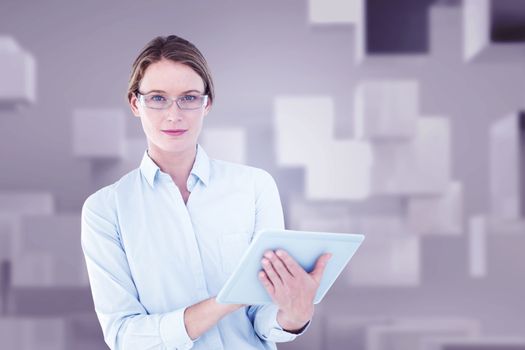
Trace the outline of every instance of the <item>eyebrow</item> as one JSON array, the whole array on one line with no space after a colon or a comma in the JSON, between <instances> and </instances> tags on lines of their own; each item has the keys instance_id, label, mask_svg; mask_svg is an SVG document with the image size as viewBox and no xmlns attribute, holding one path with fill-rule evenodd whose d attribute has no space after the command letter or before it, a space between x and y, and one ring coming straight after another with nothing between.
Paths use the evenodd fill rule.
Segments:
<instances>
[{"instance_id":1,"label":"eyebrow","mask_svg":"<svg viewBox=\"0 0 525 350\"><path fill-rule=\"evenodd\" d=\"M152 93L166 93L165 91L161 90L151 90L147 92L144 92L144 96L145 95ZM183 94L192 93L190 92L195 92L200 94L204 93L200 91L195 89L190 89L192 90L187 90L181 93Z\"/></svg>"}]
</instances>

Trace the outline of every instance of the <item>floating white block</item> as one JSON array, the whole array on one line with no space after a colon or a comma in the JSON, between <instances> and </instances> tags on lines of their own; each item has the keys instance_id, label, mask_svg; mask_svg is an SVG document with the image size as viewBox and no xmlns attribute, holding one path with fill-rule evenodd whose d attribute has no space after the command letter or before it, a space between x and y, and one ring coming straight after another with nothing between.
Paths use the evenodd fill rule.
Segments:
<instances>
[{"instance_id":1,"label":"floating white block","mask_svg":"<svg viewBox=\"0 0 525 350\"><path fill-rule=\"evenodd\" d=\"M51 193L39 192L32 193L30 192L25 193L23 192L0 192L0 215L8 215L12 216L27 215L49 215L54 212L55 208L53 195Z\"/></svg>"},{"instance_id":2,"label":"floating white block","mask_svg":"<svg viewBox=\"0 0 525 350\"><path fill-rule=\"evenodd\" d=\"M460 182L451 182L444 194L437 196L428 196L412 197L408 199L408 208L407 213L408 219L408 223L412 231L418 234L461 234L463 231L463 188Z\"/></svg>"},{"instance_id":3,"label":"floating white block","mask_svg":"<svg viewBox=\"0 0 525 350\"><path fill-rule=\"evenodd\" d=\"M91 164L92 170L92 178L94 183L101 187L113 183L129 172L139 167L143 156L147 148L147 143L145 137L139 137L137 138L126 139L124 143L124 153L123 157L115 161L111 161L111 165L109 166L103 162L95 162Z\"/></svg>"},{"instance_id":4,"label":"floating white block","mask_svg":"<svg viewBox=\"0 0 525 350\"><path fill-rule=\"evenodd\" d=\"M479 334L480 328L479 321L467 319L434 319L430 318L428 319L409 319L397 321L392 325L372 325L367 331L367 350L396 350L421 349L422 344L425 339L439 337L458 337L475 336Z\"/></svg>"},{"instance_id":5,"label":"floating white block","mask_svg":"<svg viewBox=\"0 0 525 350\"><path fill-rule=\"evenodd\" d=\"M384 141L371 143L353 140L338 141L333 139L333 103L330 98L318 97L298 97L296 98L278 98L275 103L276 152L279 165L306 167L306 195L308 199L361 200L373 195L405 195L438 194L444 192L450 180L450 127L448 118L433 117L418 118L415 137L402 141Z\"/></svg>"},{"instance_id":6,"label":"floating white block","mask_svg":"<svg viewBox=\"0 0 525 350\"><path fill-rule=\"evenodd\" d=\"M73 115L73 143L74 155L78 157L97 158L119 158L123 157L125 149L125 119L126 115L121 109L76 109Z\"/></svg>"},{"instance_id":7,"label":"floating white block","mask_svg":"<svg viewBox=\"0 0 525 350\"><path fill-rule=\"evenodd\" d=\"M57 215L53 216L24 217L22 221L19 237L15 245L16 254L13 263L14 269L20 276L15 276L14 283L21 283L25 285L40 286L85 286L89 284L85 274L86 268L80 244L80 215ZM41 280L29 278L31 273L28 268L41 263L43 271ZM27 272L28 276L24 276Z\"/></svg>"},{"instance_id":8,"label":"floating white block","mask_svg":"<svg viewBox=\"0 0 525 350\"><path fill-rule=\"evenodd\" d=\"M334 122L333 99L326 97L301 97L280 97L275 100L276 157L280 166L302 166L306 168L306 196L310 199L340 199L359 200L368 197L370 186L370 169L372 161L370 145L366 142L352 140L346 141L335 141L333 135Z\"/></svg>"},{"instance_id":9,"label":"floating white block","mask_svg":"<svg viewBox=\"0 0 525 350\"><path fill-rule=\"evenodd\" d=\"M203 147L204 147L208 155L213 158L242 164L246 164L246 151L247 147L246 142L246 133L243 128L233 127L228 128L205 128L202 132L201 138Z\"/></svg>"},{"instance_id":10,"label":"floating white block","mask_svg":"<svg viewBox=\"0 0 525 350\"><path fill-rule=\"evenodd\" d=\"M308 5L308 10L309 22L314 25L339 25L344 24L352 25L354 29L354 35L356 60L360 62L366 57L365 49L366 7L365 0L309 0Z\"/></svg>"},{"instance_id":11,"label":"floating white block","mask_svg":"<svg viewBox=\"0 0 525 350\"><path fill-rule=\"evenodd\" d=\"M469 272L471 277L476 278L481 278L486 277L487 273L487 231L488 227L486 217L479 215L470 218L469 221L468 233L469 259Z\"/></svg>"},{"instance_id":12,"label":"floating white block","mask_svg":"<svg viewBox=\"0 0 525 350\"><path fill-rule=\"evenodd\" d=\"M464 46L464 54L466 60L472 59L490 44L489 32L490 28L490 8L491 0L464 0L463 3Z\"/></svg>"},{"instance_id":13,"label":"floating white block","mask_svg":"<svg viewBox=\"0 0 525 350\"><path fill-rule=\"evenodd\" d=\"M25 318L0 318L0 336L2 349L32 350L36 349L43 350L59 350L66 349L66 342L65 321L57 318L35 318L31 319Z\"/></svg>"},{"instance_id":14,"label":"floating white block","mask_svg":"<svg viewBox=\"0 0 525 350\"><path fill-rule=\"evenodd\" d=\"M307 168L306 177L306 197L313 200L318 199L336 199L359 200L367 198L370 194L370 171L372 163L372 155L369 143L357 141L334 141L324 149L325 153L323 157L316 158L312 158Z\"/></svg>"},{"instance_id":15,"label":"floating white block","mask_svg":"<svg viewBox=\"0 0 525 350\"><path fill-rule=\"evenodd\" d=\"M488 242L490 236L501 235L518 235L522 236L525 235L525 221L507 221L484 215L475 215L469 219L468 237L469 257L469 273L472 278L483 278L487 277L488 271L488 256L490 247Z\"/></svg>"},{"instance_id":16,"label":"floating white block","mask_svg":"<svg viewBox=\"0 0 525 350\"><path fill-rule=\"evenodd\" d=\"M8 36L0 36L0 78L0 104L9 107L13 107L19 104L26 104L35 102L36 96L36 68L35 61L32 55L20 48L14 39Z\"/></svg>"},{"instance_id":17,"label":"floating white block","mask_svg":"<svg viewBox=\"0 0 525 350\"><path fill-rule=\"evenodd\" d=\"M525 113L514 113L493 123L490 128L490 180L491 212L494 217L506 220L516 220L525 217L525 172Z\"/></svg>"},{"instance_id":18,"label":"floating white block","mask_svg":"<svg viewBox=\"0 0 525 350\"><path fill-rule=\"evenodd\" d=\"M355 286L418 286L420 279L420 243L418 237L411 233L403 218L395 215L385 216L352 216L348 209L334 204L329 204L325 207L309 205L294 200L290 207L290 219L295 225L293 229L321 231L343 232L364 233L367 237L361 249L353 258L347 273L348 284Z\"/></svg>"},{"instance_id":19,"label":"floating white block","mask_svg":"<svg viewBox=\"0 0 525 350\"><path fill-rule=\"evenodd\" d=\"M372 194L379 195L413 195L440 194L445 192L450 181L451 144L449 119L440 117L424 117L418 119L415 138L405 141L389 141L372 143L373 164L372 169Z\"/></svg>"},{"instance_id":20,"label":"floating white block","mask_svg":"<svg viewBox=\"0 0 525 350\"><path fill-rule=\"evenodd\" d=\"M365 8L363 0L309 0L308 5L310 23L317 24L359 24L364 22L364 14Z\"/></svg>"},{"instance_id":21,"label":"floating white block","mask_svg":"<svg viewBox=\"0 0 525 350\"><path fill-rule=\"evenodd\" d=\"M492 13L494 10L493 6L498 6L498 0L463 0L463 15L464 59L467 61L506 61L512 59L521 61L525 55L525 43L521 42L515 43L508 43L494 42L491 40L492 22ZM522 15L517 13L512 14L514 17ZM516 1L516 6L521 6L518 1Z\"/></svg>"},{"instance_id":22,"label":"floating white block","mask_svg":"<svg viewBox=\"0 0 525 350\"><path fill-rule=\"evenodd\" d=\"M308 163L311 159L319 159L329 154L325 146L333 139L334 127L334 106L333 99L329 97L307 96L300 97L279 97L275 99L274 106L274 117L276 150L276 158L279 165L288 166L303 166Z\"/></svg>"},{"instance_id":23,"label":"floating white block","mask_svg":"<svg viewBox=\"0 0 525 350\"><path fill-rule=\"evenodd\" d=\"M365 81L359 84L356 90L354 107L355 133L357 138L374 139L406 139L415 136L417 125L417 119L419 115L419 87L417 81L403 80L397 81L393 80L391 81Z\"/></svg>"},{"instance_id":24,"label":"floating white block","mask_svg":"<svg viewBox=\"0 0 525 350\"><path fill-rule=\"evenodd\" d=\"M362 247L352 260L351 268L348 271L348 280L350 285L355 286L363 286L382 287L389 286L414 287L420 285L420 242L418 237L414 235L404 234L390 234L387 227L384 234L370 234L366 231L362 231L368 236Z\"/></svg>"},{"instance_id":25,"label":"floating white block","mask_svg":"<svg viewBox=\"0 0 525 350\"><path fill-rule=\"evenodd\" d=\"M309 231L338 232L346 233L357 232L358 226L358 222L355 218L350 216L351 214L347 206L333 203L329 203L317 204L296 199L289 199L287 202L288 205L284 211L287 216L286 218L287 226L290 229Z\"/></svg>"}]
</instances>

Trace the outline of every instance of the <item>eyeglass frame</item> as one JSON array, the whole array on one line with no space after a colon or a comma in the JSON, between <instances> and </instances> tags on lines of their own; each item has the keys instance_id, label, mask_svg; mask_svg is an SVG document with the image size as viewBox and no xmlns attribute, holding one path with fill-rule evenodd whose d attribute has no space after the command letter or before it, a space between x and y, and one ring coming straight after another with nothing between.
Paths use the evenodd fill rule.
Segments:
<instances>
[{"instance_id":1,"label":"eyeglass frame","mask_svg":"<svg viewBox=\"0 0 525 350\"><path fill-rule=\"evenodd\" d=\"M209 94L191 95L182 95L174 97L169 96L165 96L170 103L168 107L162 108L158 108L147 106L144 101L144 97L153 93L143 94L137 89L134 94L141 104L145 107L156 110L166 110L172 107L174 102L180 110L186 111L190 110L191 111L197 110L207 105L209 98ZM204 97L202 105L200 107L192 108L183 108L179 103L183 97L187 96Z\"/></svg>"}]
</instances>

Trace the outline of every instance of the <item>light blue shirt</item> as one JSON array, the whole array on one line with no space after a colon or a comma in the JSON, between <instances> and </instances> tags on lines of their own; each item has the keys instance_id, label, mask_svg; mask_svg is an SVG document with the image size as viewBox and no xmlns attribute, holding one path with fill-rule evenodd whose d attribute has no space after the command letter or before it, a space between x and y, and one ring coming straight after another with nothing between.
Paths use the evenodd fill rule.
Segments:
<instances>
[{"instance_id":1,"label":"light blue shirt","mask_svg":"<svg viewBox=\"0 0 525 350\"><path fill-rule=\"evenodd\" d=\"M263 228L284 228L283 214L277 187L271 175L261 169L208 158L202 147L198 146L195 162L187 181L187 188L191 193L186 204L171 177L159 169L146 152L139 168L132 171L113 184L97 191L85 201L82 211L82 225L81 242L87 266L95 308L106 342L111 349L276 349L275 342L294 340L296 335L282 330L276 320L277 309L276 305L254 306L242 308L224 317L218 324L194 341L188 336L184 323L185 308L210 297L216 296L248 246L255 232Z\"/></svg>"}]
</instances>

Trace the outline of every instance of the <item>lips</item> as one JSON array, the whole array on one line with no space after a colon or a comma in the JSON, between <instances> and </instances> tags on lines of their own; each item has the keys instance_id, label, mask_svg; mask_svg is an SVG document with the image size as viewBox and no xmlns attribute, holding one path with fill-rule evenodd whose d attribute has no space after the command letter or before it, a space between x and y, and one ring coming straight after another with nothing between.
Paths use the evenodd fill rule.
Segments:
<instances>
[{"instance_id":1,"label":"lips","mask_svg":"<svg viewBox=\"0 0 525 350\"><path fill-rule=\"evenodd\" d=\"M179 136L184 134L184 133L188 131L184 129L172 129L168 130L162 130L162 132L168 135L173 136Z\"/></svg>"}]
</instances>

